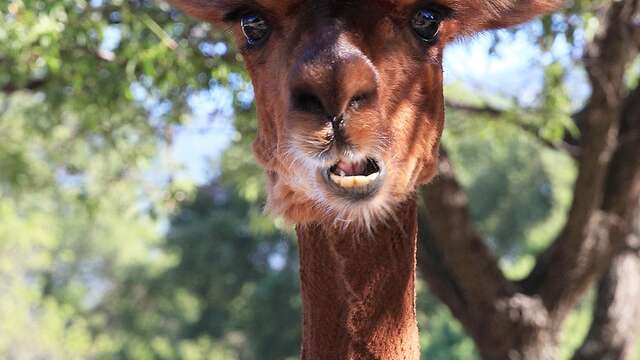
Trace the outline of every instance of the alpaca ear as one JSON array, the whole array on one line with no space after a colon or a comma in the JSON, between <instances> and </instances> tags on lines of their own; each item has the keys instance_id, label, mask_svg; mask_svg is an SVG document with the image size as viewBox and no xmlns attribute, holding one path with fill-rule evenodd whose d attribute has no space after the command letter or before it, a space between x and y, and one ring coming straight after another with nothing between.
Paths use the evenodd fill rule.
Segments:
<instances>
[{"instance_id":1,"label":"alpaca ear","mask_svg":"<svg viewBox=\"0 0 640 360\"><path fill-rule=\"evenodd\" d=\"M486 12L488 15L485 22L480 30L485 30L505 28L528 22L536 17L550 13L560 8L562 3L562 0L490 0L486 1L482 1Z\"/></svg>"},{"instance_id":2,"label":"alpaca ear","mask_svg":"<svg viewBox=\"0 0 640 360\"><path fill-rule=\"evenodd\" d=\"M219 0L169 0L173 5L188 15L200 20L211 22L219 22L223 21L225 4L224 3L229 1Z\"/></svg>"}]
</instances>

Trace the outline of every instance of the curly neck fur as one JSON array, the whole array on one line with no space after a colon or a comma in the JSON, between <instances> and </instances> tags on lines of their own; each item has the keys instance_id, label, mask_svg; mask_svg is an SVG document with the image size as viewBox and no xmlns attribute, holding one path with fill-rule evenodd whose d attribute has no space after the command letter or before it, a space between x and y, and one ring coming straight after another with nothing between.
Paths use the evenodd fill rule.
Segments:
<instances>
[{"instance_id":1,"label":"curly neck fur","mask_svg":"<svg viewBox=\"0 0 640 360\"><path fill-rule=\"evenodd\" d=\"M415 303L416 253L417 226L416 221L416 200L412 198L399 207L395 214L397 221L378 226L371 235L365 230L333 229L318 225L306 225L297 227L301 261L301 283L303 303L303 360L374 359L420 359Z\"/></svg>"}]
</instances>

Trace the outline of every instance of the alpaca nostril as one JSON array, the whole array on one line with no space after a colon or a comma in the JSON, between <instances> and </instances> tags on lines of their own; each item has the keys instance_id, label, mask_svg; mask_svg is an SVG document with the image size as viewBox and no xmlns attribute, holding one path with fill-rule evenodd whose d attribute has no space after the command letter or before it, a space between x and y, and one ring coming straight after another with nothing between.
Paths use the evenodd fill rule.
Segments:
<instances>
[{"instance_id":1,"label":"alpaca nostril","mask_svg":"<svg viewBox=\"0 0 640 360\"><path fill-rule=\"evenodd\" d=\"M324 106L320 98L313 94L309 92L303 91L294 91L292 95L291 101L293 110L297 111L310 113L315 114L324 114L325 112Z\"/></svg>"},{"instance_id":2,"label":"alpaca nostril","mask_svg":"<svg viewBox=\"0 0 640 360\"><path fill-rule=\"evenodd\" d=\"M346 144L345 125L345 120L344 115L339 115L337 116L332 116L328 117L333 129L332 137L335 142L341 144Z\"/></svg>"},{"instance_id":3,"label":"alpaca nostril","mask_svg":"<svg viewBox=\"0 0 640 360\"><path fill-rule=\"evenodd\" d=\"M344 115L340 115L338 116L329 116L328 118L332 125L334 132L342 132L345 126L345 120Z\"/></svg>"}]
</instances>

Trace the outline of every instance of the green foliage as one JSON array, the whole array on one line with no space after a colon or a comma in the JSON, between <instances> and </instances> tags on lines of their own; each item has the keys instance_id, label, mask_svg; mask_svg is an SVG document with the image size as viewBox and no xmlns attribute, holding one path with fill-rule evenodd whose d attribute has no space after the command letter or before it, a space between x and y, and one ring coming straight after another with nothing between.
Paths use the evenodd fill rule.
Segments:
<instances>
[{"instance_id":1,"label":"green foliage","mask_svg":"<svg viewBox=\"0 0 640 360\"><path fill-rule=\"evenodd\" d=\"M170 10L167 3L107 1L11 1L0 4L0 64L4 70L0 76L0 270L4 279L0 312L2 323L1 357L67 359L109 356L126 352L133 358L147 358L148 343L160 354L166 351L167 336L141 332L135 335L122 333L114 323L127 314L137 314L139 303L123 303L116 297L122 286L129 285L134 274L145 274L142 278L151 281L177 261L173 255L159 247L162 221L173 202L170 188L149 173L165 142L170 140L174 125L188 117L187 101L190 94L216 83L227 83L226 78L214 78L224 69L239 68L234 52L218 41L226 40L226 35L189 20ZM230 353L229 349L207 337L178 343L177 349L184 358L204 358L198 354ZM177 291L161 306L181 324L193 318L194 299L190 293ZM217 45L226 51L204 54L203 48ZM160 314L145 313L150 319L165 320Z\"/></svg>"},{"instance_id":2,"label":"green foliage","mask_svg":"<svg viewBox=\"0 0 640 360\"><path fill-rule=\"evenodd\" d=\"M418 321L420 326L421 336L421 347L422 351L421 356L424 359L433 359L464 360L477 358L473 341L466 335L462 326L452 315L446 307L430 294L423 282L419 282L417 286L417 295Z\"/></svg>"},{"instance_id":3,"label":"green foliage","mask_svg":"<svg viewBox=\"0 0 640 360\"><path fill-rule=\"evenodd\" d=\"M177 262L158 274L147 274L144 268L134 269L114 293L116 309L112 323L123 344L111 357L172 359L185 357L183 348L188 347L195 354L209 354L215 350L221 359L280 359L296 356L300 337L299 319L300 303L298 295L296 250L290 234L281 233L273 227L257 236L250 228L251 205L224 187L215 183L200 189L193 200L182 203L179 211L171 219L171 230L161 251L174 255Z\"/></svg>"},{"instance_id":4,"label":"green foliage","mask_svg":"<svg viewBox=\"0 0 640 360\"><path fill-rule=\"evenodd\" d=\"M552 63L545 68L545 77L543 93L543 105L541 114L537 114L539 124L536 124L540 136L556 144L562 143L566 130L573 136L577 136L578 132L577 128L571 118L571 102L565 86L565 70L561 64L557 63Z\"/></svg>"},{"instance_id":5,"label":"green foliage","mask_svg":"<svg viewBox=\"0 0 640 360\"><path fill-rule=\"evenodd\" d=\"M464 170L473 217L480 224L479 228L504 255L517 250L513 248L526 243L524 237L527 231L546 217L552 204L552 196L549 178L539 157L531 154L539 154L540 149L525 138L518 137L516 130L501 125L489 126L472 125L460 137L450 136L446 142L454 163L459 164L458 168ZM449 118L453 123L457 120Z\"/></svg>"},{"instance_id":6,"label":"green foliage","mask_svg":"<svg viewBox=\"0 0 640 360\"><path fill-rule=\"evenodd\" d=\"M575 177L574 165L568 157L547 149L509 121L470 119L452 112L448 118L448 128L443 141L456 167L457 174L467 190L473 217L481 231L501 255L505 255L507 260L528 255L546 246L560 230L570 203L571 186Z\"/></svg>"}]
</instances>

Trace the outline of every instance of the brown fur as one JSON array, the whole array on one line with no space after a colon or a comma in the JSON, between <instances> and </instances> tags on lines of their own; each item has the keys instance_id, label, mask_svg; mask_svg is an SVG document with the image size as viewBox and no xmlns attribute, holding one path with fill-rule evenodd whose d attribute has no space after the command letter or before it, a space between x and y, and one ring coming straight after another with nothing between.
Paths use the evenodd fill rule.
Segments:
<instances>
[{"instance_id":1,"label":"brown fur","mask_svg":"<svg viewBox=\"0 0 640 360\"><path fill-rule=\"evenodd\" d=\"M324 226L312 225L300 227L298 233L300 248L301 264L300 268L304 309L304 326L302 360L382 359L386 360L419 359L419 337L415 315L416 203L411 199L398 211L398 217L410 220L402 224L394 223L377 227L375 232L376 240L354 234L350 237L345 237Z\"/></svg>"},{"instance_id":2,"label":"brown fur","mask_svg":"<svg viewBox=\"0 0 640 360\"><path fill-rule=\"evenodd\" d=\"M177 5L195 17L220 23L228 12L244 9L262 12L274 27L269 42L255 50L247 47L238 23L230 23L253 80L258 108L258 132L254 150L257 160L270 174L268 193L268 210L298 224L343 222L370 226L389 217L391 209L406 199L418 185L427 182L435 175L439 142L444 122L442 79L442 56L445 45L453 39L487 29L523 22L558 5L556 0L500 0L480 1L446 0L424 4L435 4L449 11L449 15L442 27L440 41L432 46L424 46L413 33L409 25L410 16L420 2L411 0L336 1L270 0L174 0ZM311 115L290 110L290 92L297 82L313 85L318 92L335 94L334 103L340 107L360 88L374 88L375 96L366 107L357 111L347 111L346 133L354 149L361 155L375 155L383 159L388 170L384 185L378 195L369 201L356 203L343 199L329 191L316 172L336 157L322 161L317 159L329 146L326 139L331 130L331 126Z\"/></svg>"},{"instance_id":3,"label":"brown fur","mask_svg":"<svg viewBox=\"0 0 640 360\"><path fill-rule=\"evenodd\" d=\"M485 30L518 24L559 6L557 0L275 0L173 0L180 8L201 19L219 23L231 12L241 10L261 13L274 28L266 44L255 48L247 46L238 22L229 22L254 84L258 113L258 132L254 147L255 157L268 173L268 209L297 224L301 255L301 278L304 308L303 359L419 359L414 290L416 222L414 193L417 186L431 180L436 174L439 144L444 125L444 109L442 63L444 47L453 40ZM386 176L379 192L368 200L354 201L333 192L322 179L321 171L345 156L354 158L374 157L383 163ZM351 147L347 150L336 148L327 140L335 131L325 117L297 108L295 95L301 89L316 95L328 115L345 114L344 132ZM410 19L417 9L437 6L447 14L441 27L439 41L429 46L417 38L410 25ZM349 107L351 100L362 93L367 96L362 106Z\"/></svg>"}]
</instances>

